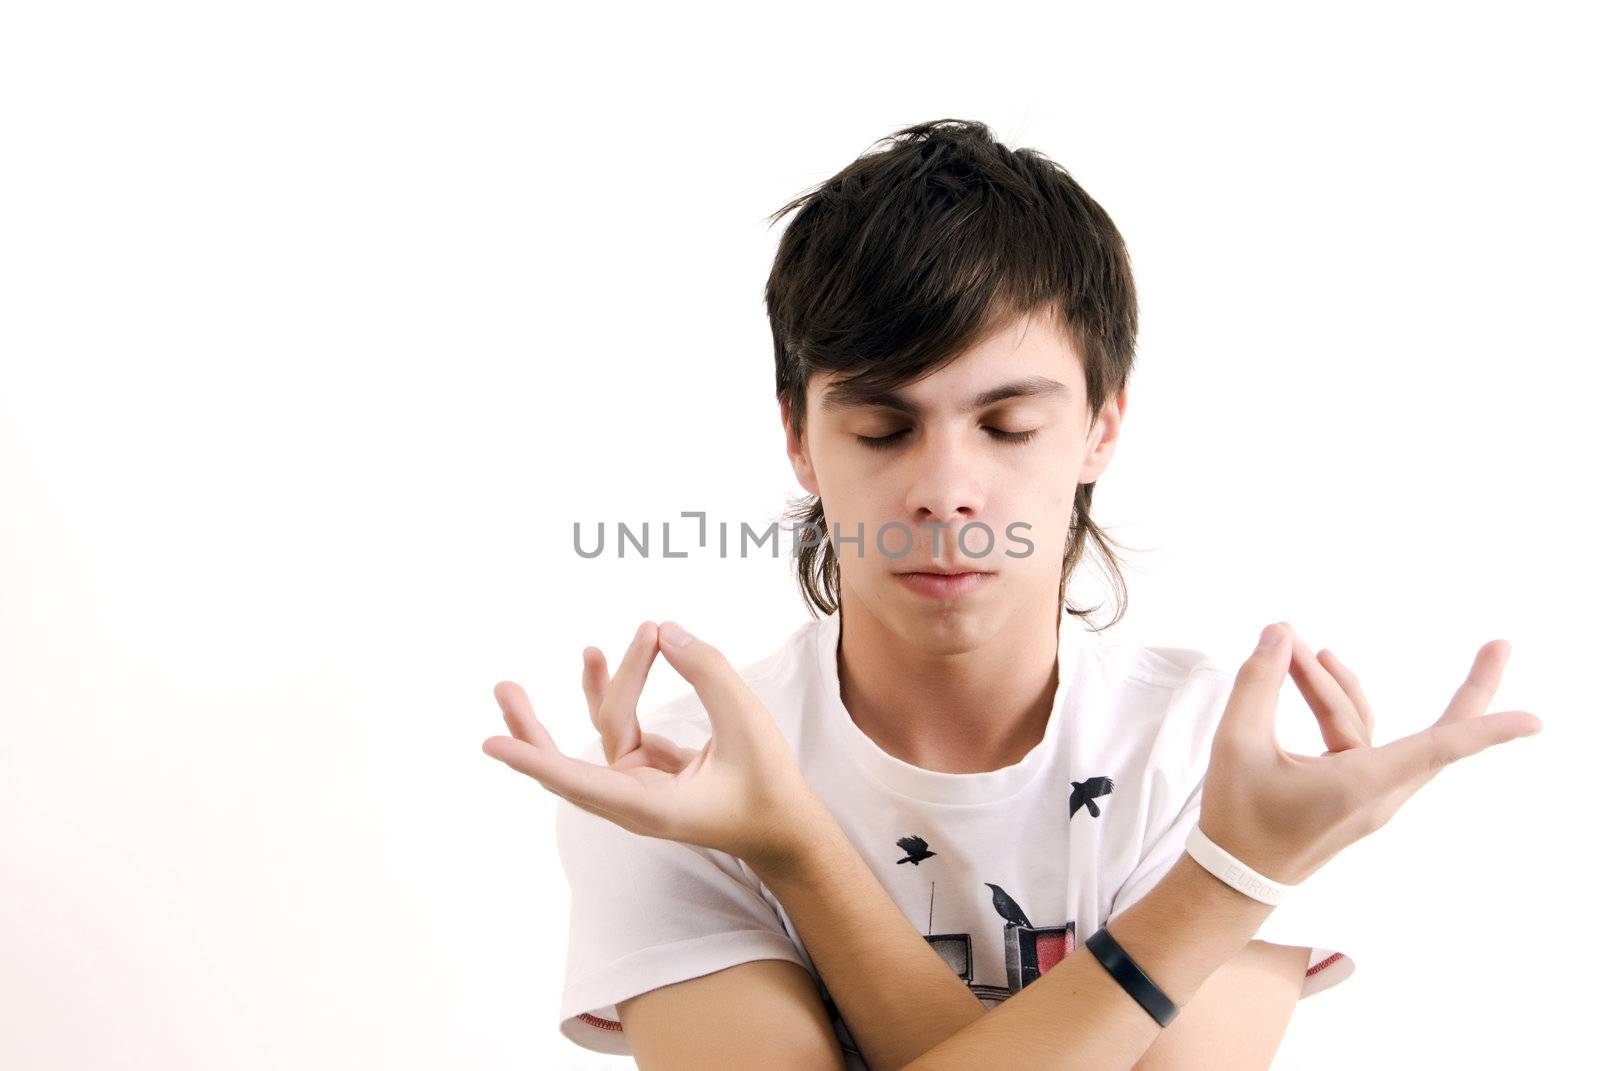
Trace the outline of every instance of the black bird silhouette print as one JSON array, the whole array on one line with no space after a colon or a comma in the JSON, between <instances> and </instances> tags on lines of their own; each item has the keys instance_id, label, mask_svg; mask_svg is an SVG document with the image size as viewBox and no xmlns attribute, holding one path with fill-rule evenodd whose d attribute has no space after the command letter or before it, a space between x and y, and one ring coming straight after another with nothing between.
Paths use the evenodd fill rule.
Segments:
<instances>
[{"instance_id":1,"label":"black bird silhouette print","mask_svg":"<svg viewBox=\"0 0 1600 1071\"><path fill-rule=\"evenodd\" d=\"M1002 940L1006 969L1007 983L1003 990L993 986L970 985L981 998L985 995L1004 997L1017 992L1038 978L1075 949L1076 921L1068 921L1057 926L1039 927L1034 925L1018 902L997 884L984 882L991 892L993 906L1004 922Z\"/></svg>"},{"instance_id":2,"label":"black bird silhouette print","mask_svg":"<svg viewBox=\"0 0 1600 1071\"><path fill-rule=\"evenodd\" d=\"M916 835L906 836L896 841L897 846L906 853L905 857L897 860L897 864L910 863L915 865L939 853L930 850L927 842L923 837Z\"/></svg>"},{"instance_id":3,"label":"black bird silhouette print","mask_svg":"<svg viewBox=\"0 0 1600 1071\"><path fill-rule=\"evenodd\" d=\"M993 906L999 915L1008 923L1012 925L1032 928L1032 925L1022 908L1005 890L998 885L986 882L987 887L991 889Z\"/></svg>"},{"instance_id":4,"label":"black bird silhouette print","mask_svg":"<svg viewBox=\"0 0 1600 1071\"><path fill-rule=\"evenodd\" d=\"M1101 814L1099 806L1094 802L1095 798L1109 795L1115 786L1112 778L1105 776L1095 776L1080 782L1072 781L1072 791L1069 802L1069 822L1081 807L1086 807L1091 816L1098 818Z\"/></svg>"}]
</instances>

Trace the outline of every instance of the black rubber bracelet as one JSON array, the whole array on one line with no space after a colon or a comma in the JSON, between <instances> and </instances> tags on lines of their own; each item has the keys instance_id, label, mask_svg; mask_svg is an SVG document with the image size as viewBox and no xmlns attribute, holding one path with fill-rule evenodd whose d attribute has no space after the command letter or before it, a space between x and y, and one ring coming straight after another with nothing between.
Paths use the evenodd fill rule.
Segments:
<instances>
[{"instance_id":1,"label":"black rubber bracelet","mask_svg":"<svg viewBox=\"0 0 1600 1071\"><path fill-rule=\"evenodd\" d=\"M1103 926L1086 941L1086 946L1124 990L1164 1029L1176 1018L1179 1010L1151 980L1110 934L1107 928Z\"/></svg>"}]
</instances>

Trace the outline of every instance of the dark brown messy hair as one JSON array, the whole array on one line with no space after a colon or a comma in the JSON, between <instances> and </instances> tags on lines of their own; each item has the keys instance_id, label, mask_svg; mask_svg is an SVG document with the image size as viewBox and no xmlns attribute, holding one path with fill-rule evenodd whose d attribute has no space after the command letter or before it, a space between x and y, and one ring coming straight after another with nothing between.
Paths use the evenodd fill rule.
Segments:
<instances>
[{"instance_id":1,"label":"dark brown messy hair","mask_svg":"<svg viewBox=\"0 0 1600 1071\"><path fill-rule=\"evenodd\" d=\"M779 243L764 294L774 342L777 395L787 402L794 435L804 428L806 385L813 372L843 372L842 388L859 397L912 382L953 361L990 331L1022 314L1043 308L1053 310L1083 361L1091 417L1128 382L1134 359L1138 308L1128 252L1113 221L1064 169L1035 149L1008 149L983 122L942 119L906 127L877 142L848 166L768 217L769 225L798 208ZM831 614L839 605L839 564L819 496L791 500L783 518L818 538L795 540L795 573L813 616ZM1089 516L1094 483L1077 485L1070 535L1064 549L1057 606L1078 617L1094 612L1066 604L1067 583L1091 542L1101 550L1117 599L1116 623L1126 610L1126 588L1110 538Z\"/></svg>"}]
</instances>

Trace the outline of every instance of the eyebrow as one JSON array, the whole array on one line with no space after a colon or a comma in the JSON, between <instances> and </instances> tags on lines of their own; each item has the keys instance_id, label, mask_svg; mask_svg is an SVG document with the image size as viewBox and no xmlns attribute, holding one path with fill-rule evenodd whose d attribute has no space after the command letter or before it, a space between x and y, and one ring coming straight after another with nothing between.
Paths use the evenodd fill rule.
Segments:
<instances>
[{"instance_id":1,"label":"eyebrow","mask_svg":"<svg viewBox=\"0 0 1600 1071\"><path fill-rule=\"evenodd\" d=\"M883 407L911 414L921 411L916 404L891 390L858 394L845 385L835 384L825 389L820 406L825 410L836 410L857 407ZM1068 391L1064 384L1041 375L1036 375L995 387L980 393L970 399L967 406L969 410L979 409L1014 397L1051 397Z\"/></svg>"}]
</instances>

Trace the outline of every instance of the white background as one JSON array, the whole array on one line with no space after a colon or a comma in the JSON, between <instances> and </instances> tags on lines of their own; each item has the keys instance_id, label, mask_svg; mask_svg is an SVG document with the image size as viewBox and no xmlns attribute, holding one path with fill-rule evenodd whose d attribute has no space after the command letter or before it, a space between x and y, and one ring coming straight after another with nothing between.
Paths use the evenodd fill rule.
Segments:
<instances>
[{"instance_id":1,"label":"white background","mask_svg":"<svg viewBox=\"0 0 1600 1071\"><path fill-rule=\"evenodd\" d=\"M0 1065L17 1068L618 1068L556 1034L568 891L551 842L552 797L478 750L502 726L491 686L515 678L569 750L589 738L578 672L585 643L617 656L640 620L676 617L744 665L772 651L807 615L781 560L578 559L572 522L661 521L687 509L759 527L800 491L782 451L762 290L777 235L761 218L903 125L943 117L983 119L1007 145L1045 150L1111 212L1131 247L1144 319L1123 442L1095 497L1099 521L1134 546L1130 611L1110 640L1205 648L1237 665L1265 623L1282 618L1357 669L1376 708L1379 743L1424 727L1442 711L1482 643L1503 636L1515 650L1493 708L1536 711L1545 731L1448 768L1383 829L1320 871L1295 908L1358 961L1353 979L1299 1006L1276 1067L1549 1066L1588 1041L1593 794L1595 271L1594 42L1571 5L1059 5L608 6L556 13L524 5L323 3L9 5L0 32ZM1317 751L1313 719L1291 684L1279 710L1284 742ZM647 706L686 687L658 661Z\"/></svg>"}]
</instances>

